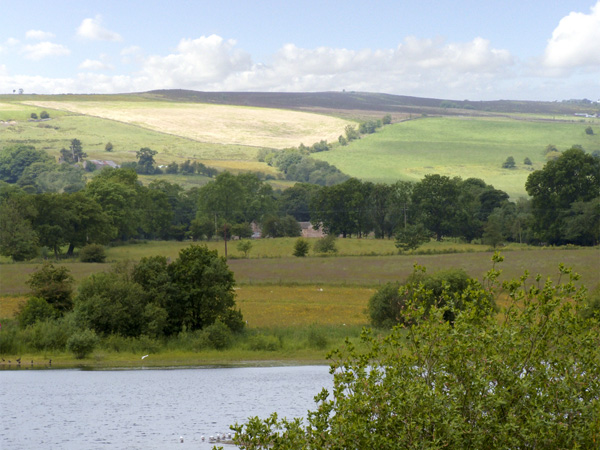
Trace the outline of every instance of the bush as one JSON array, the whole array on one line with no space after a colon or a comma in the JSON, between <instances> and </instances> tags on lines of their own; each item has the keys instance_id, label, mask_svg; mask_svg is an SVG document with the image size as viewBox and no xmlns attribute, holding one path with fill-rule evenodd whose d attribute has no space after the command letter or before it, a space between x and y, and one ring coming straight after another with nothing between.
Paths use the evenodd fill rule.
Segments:
<instances>
[{"instance_id":1,"label":"bush","mask_svg":"<svg viewBox=\"0 0 600 450\"><path fill-rule=\"evenodd\" d=\"M389 328L399 323L403 323L402 316L402 311L405 306L405 296L400 294L399 290L401 285L399 282L392 283L390 282L380 287L374 295L369 299L368 306L368 312L370 319L372 325L376 327Z\"/></svg>"},{"instance_id":2,"label":"bush","mask_svg":"<svg viewBox=\"0 0 600 450\"><path fill-rule=\"evenodd\" d=\"M94 263L101 263L105 262L106 258L106 254L104 246L97 244L88 244L81 249L79 254L79 258L81 262Z\"/></svg>"},{"instance_id":3,"label":"bush","mask_svg":"<svg viewBox=\"0 0 600 450\"><path fill-rule=\"evenodd\" d=\"M112 152L114 147L113 148L113 144L110 142L108 142L105 146L105 151L108 152Z\"/></svg>"},{"instance_id":4,"label":"bush","mask_svg":"<svg viewBox=\"0 0 600 450\"><path fill-rule=\"evenodd\" d=\"M56 318L57 312L55 308L42 298L36 297L30 297L22 307L17 316L21 328L25 328L36 323L37 322L43 320Z\"/></svg>"},{"instance_id":5,"label":"bush","mask_svg":"<svg viewBox=\"0 0 600 450\"><path fill-rule=\"evenodd\" d=\"M50 118L50 116L48 112L46 111L42 111L40 114L40 118L42 119L46 119Z\"/></svg>"},{"instance_id":6,"label":"bush","mask_svg":"<svg viewBox=\"0 0 600 450\"><path fill-rule=\"evenodd\" d=\"M243 253L245 258L247 258L249 253L252 248L253 245L251 241L247 240L240 240L237 244L236 246L237 250Z\"/></svg>"},{"instance_id":7,"label":"bush","mask_svg":"<svg viewBox=\"0 0 600 450\"><path fill-rule=\"evenodd\" d=\"M294 248L293 256L299 257L303 257L307 256L308 253L310 248L310 244L308 240L303 238L300 238L295 241Z\"/></svg>"},{"instance_id":8,"label":"bush","mask_svg":"<svg viewBox=\"0 0 600 450\"><path fill-rule=\"evenodd\" d=\"M309 331L308 338L308 344L311 348L315 348L321 350L325 349L328 345L328 340L323 331L319 329L314 326L312 326Z\"/></svg>"},{"instance_id":9,"label":"bush","mask_svg":"<svg viewBox=\"0 0 600 450\"><path fill-rule=\"evenodd\" d=\"M323 254L330 253L335 254L338 250L336 244L336 236L332 234L329 234L324 237L316 241L313 246L313 251L316 253Z\"/></svg>"},{"instance_id":10,"label":"bush","mask_svg":"<svg viewBox=\"0 0 600 450\"><path fill-rule=\"evenodd\" d=\"M213 348L220 350L224 349L230 346L232 341L232 333L230 329L221 320L217 320L212 324L208 326L203 329L207 334L208 340Z\"/></svg>"},{"instance_id":11,"label":"bush","mask_svg":"<svg viewBox=\"0 0 600 450\"><path fill-rule=\"evenodd\" d=\"M517 166L516 165L514 158L515 157L509 156L502 165L502 168L509 169L513 169Z\"/></svg>"},{"instance_id":12,"label":"bush","mask_svg":"<svg viewBox=\"0 0 600 450\"><path fill-rule=\"evenodd\" d=\"M577 309L585 297L585 292L574 287L576 276L562 266L561 273L571 278L566 284L556 285L549 281L539 284L524 277L503 283L509 303L503 319L481 314L476 305L468 305L464 312L458 312L453 326L442 320L445 311L434 308L427 314L409 299L410 320L419 324L407 330L397 326L389 335L380 338L365 329L358 347L347 341L344 348L330 353L333 391L322 390L315 398L316 408L308 413L306 421L279 419L275 413L268 419L251 418L245 425L235 425L235 444L249 450L268 448L453 449L552 449L597 448L600 425L598 418L600 403L600 386L598 382L600 322L585 320L577 316ZM493 269L487 274L486 283L495 295L500 295L499 272ZM421 288L415 294L425 294Z\"/></svg>"},{"instance_id":13,"label":"bush","mask_svg":"<svg viewBox=\"0 0 600 450\"><path fill-rule=\"evenodd\" d=\"M595 318L596 320L600 320L600 283L589 293L587 300L584 304L584 308L581 309L580 313L582 317L589 319Z\"/></svg>"},{"instance_id":14,"label":"bush","mask_svg":"<svg viewBox=\"0 0 600 450\"><path fill-rule=\"evenodd\" d=\"M98 343L98 337L94 331L88 329L81 331L74 334L69 338L66 344L67 350L72 352L77 359L82 359L89 355L95 348Z\"/></svg>"},{"instance_id":15,"label":"bush","mask_svg":"<svg viewBox=\"0 0 600 450\"><path fill-rule=\"evenodd\" d=\"M425 227L421 222L415 225L407 225L406 227L402 227L397 230L395 238L396 238L395 245L399 250L399 252L403 252L416 249L425 243L429 242L433 234L428 230Z\"/></svg>"},{"instance_id":16,"label":"bush","mask_svg":"<svg viewBox=\"0 0 600 450\"><path fill-rule=\"evenodd\" d=\"M37 120L38 118L38 117L37 113L33 112L32 112L30 116L32 118L30 119Z\"/></svg>"},{"instance_id":17,"label":"bush","mask_svg":"<svg viewBox=\"0 0 600 450\"><path fill-rule=\"evenodd\" d=\"M248 340L248 346L250 350L257 351L275 351L281 349L281 340L276 336L272 335L256 334L258 335L251 336Z\"/></svg>"},{"instance_id":18,"label":"bush","mask_svg":"<svg viewBox=\"0 0 600 450\"><path fill-rule=\"evenodd\" d=\"M53 350L60 351L64 350L72 332L72 328L63 320L59 320L47 319L48 320L39 321L25 330L25 338L32 347L37 350Z\"/></svg>"},{"instance_id":19,"label":"bush","mask_svg":"<svg viewBox=\"0 0 600 450\"><path fill-rule=\"evenodd\" d=\"M404 284L396 283L388 283L380 288L369 300L368 310L372 326L389 328L398 324L408 324L406 316L406 306L409 299L414 299L413 303L423 308L424 314L435 308L444 311L444 319L451 322L454 318L457 311L462 311L468 303L475 303L480 310L482 314L489 314L495 310L495 303L489 294L482 294L481 284L476 280L469 277L463 269L452 269L440 271L433 274L426 274L423 268L417 266L414 271Z\"/></svg>"},{"instance_id":20,"label":"bush","mask_svg":"<svg viewBox=\"0 0 600 450\"><path fill-rule=\"evenodd\" d=\"M69 269L64 266L55 267L52 263L46 262L42 267L31 275L27 282L31 289L34 296L42 298L55 308L58 312L63 313L72 309L72 296L74 280L70 273Z\"/></svg>"},{"instance_id":21,"label":"bush","mask_svg":"<svg viewBox=\"0 0 600 450\"><path fill-rule=\"evenodd\" d=\"M587 128L586 126L585 133L589 135L593 135L594 133L594 132L591 126L588 126Z\"/></svg>"}]
</instances>

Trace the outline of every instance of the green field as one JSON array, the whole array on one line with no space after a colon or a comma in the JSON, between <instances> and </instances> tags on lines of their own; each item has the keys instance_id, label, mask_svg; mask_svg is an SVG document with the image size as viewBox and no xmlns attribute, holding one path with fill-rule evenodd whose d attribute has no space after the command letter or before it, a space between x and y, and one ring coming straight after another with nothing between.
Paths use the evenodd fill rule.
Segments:
<instances>
[{"instance_id":1,"label":"green field","mask_svg":"<svg viewBox=\"0 0 600 450\"><path fill-rule=\"evenodd\" d=\"M313 157L329 162L347 174L366 180L389 183L399 180L417 181L427 174L439 174L453 176L481 178L515 198L526 195L524 187L527 177L532 170L542 168L546 161L543 151L547 145L553 144L560 150L565 150L577 143L588 151L600 150L600 122L597 118L592 126L599 127L595 135L588 135L584 132L588 122L539 121L507 119L503 118L431 117L394 124L344 147L338 147L331 151L314 154ZM510 170L500 168L508 156L513 156L517 165L516 169ZM527 157L533 162L532 166L523 165L523 160Z\"/></svg>"}]
</instances>

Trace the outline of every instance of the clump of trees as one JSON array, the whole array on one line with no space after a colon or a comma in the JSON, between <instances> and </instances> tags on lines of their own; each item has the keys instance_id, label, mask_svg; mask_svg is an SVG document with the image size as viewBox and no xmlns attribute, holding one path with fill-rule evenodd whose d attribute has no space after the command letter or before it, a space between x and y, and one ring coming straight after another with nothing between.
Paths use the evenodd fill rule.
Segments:
<instances>
[{"instance_id":1,"label":"clump of trees","mask_svg":"<svg viewBox=\"0 0 600 450\"><path fill-rule=\"evenodd\" d=\"M34 347L43 348L66 349L73 352L77 358L83 358L91 352L99 339L122 338L144 338L153 339L174 336L182 332L204 331L215 348L220 348L229 338L225 335L241 331L245 325L240 311L235 308L234 284L233 273L229 270L225 261L216 252L200 246L192 246L182 250L176 260L169 264L166 258L161 256L143 258L137 264L125 263L115 265L110 271L97 273L84 280L80 285L75 296L73 278L66 267L46 263L30 277L31 295L18 314L18 320L22 329L29 330L38 340Z\"/></svg>"},{"instance_id":2,"label":"clump of trees","mask_svg":"<svg viewBox=\"0 0 600 450\"><path fill-rule=\"evenodd\" d=\"M316 408L308 413L307 419L279 419L276 413L265 419L251 418L244 424L235 424L234 444L247 449L322 448L376 448L380 449L465 448L505 449L512 448L595 448L600 432L598 416L600 389L597 378L599 364L600 324L596 318L586 319L579 314L586 290L574 288L575 274L561 266L562 275L571 278L564 284L529 279L528 275L502 284L510 300L501 321L476 301L465 303L464 308L438 307L423 308L421 299L429 295L425 286L416 286L406 298L406 307L400 313L404 326L397 326L388 334L381 337L365 329L359 346L347 341L344 347L329 353L334 384L332 391L322 390L315 398ZM482 285L467 288L468 295L478 299L499 295L498 270L492 269ZM444 320L448 308L454 313L453 321Z\"/></svg>"},{"instance_id":3,"label":"clump of trees","mask_svg":"<svg viewBox=\"0 0 600 450\"><path fill-rule=\"evenodd\" d=\"M57 259L64 251L68 257L88 244L106 245L111 242L135 239L211 239L215 236L249 238L253 232L252 223L262 226L264 236L299 236L298 221L311 222L314 228L343 238L373 235L377 238L395 238L398 249L404 252L413 251L432 237L439 241L449 237L488 243L495 248L505 242L590 245L600 243L600 204L599 158L576 147L567 150L528 177L526 188L532 199L510 202L507 194L476 178L463 179L432 174L415 183L401 181L391 184L366 182L353 178L340 178L340 182L328 187L301 182L280 192L251 172L235 175L224 171L205 186L184 190L180 185L163 180L154 180L144 187L135 170L106 168L99 172L86 185L82 169L76 165L58 164L44 152L29 146L13 146L0 153L0 253L19 261L31 259L41 253L52 252ZM278 154L287 165L288 173L298 172L304 158L297 150ZM149 157L145 164L151 171L154 166L152 152L141 152ZM318 172L308 172L310 180Z\"/></svg>"}]
</instances>

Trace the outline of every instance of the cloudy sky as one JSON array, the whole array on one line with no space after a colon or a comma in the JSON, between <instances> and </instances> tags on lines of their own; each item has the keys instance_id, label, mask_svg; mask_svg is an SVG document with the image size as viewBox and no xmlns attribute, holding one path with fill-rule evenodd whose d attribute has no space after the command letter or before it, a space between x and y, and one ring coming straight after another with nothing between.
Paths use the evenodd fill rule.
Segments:
<instances>
[{"instance_id":1,"label":"cloudy sky","mask_svg":"<svg viewBox=\"0 0 600 450\"><path fill-rule=\"evenodd\" d=\"M21 90L27 93L116 93L178 88L211 91L363 91L464 100L512 99L535 100L558 100L574 98L600 99L600 0L371 0L278 0L168 0L164 1L144 0L26 0L0 3L0 94Z\"/></svg>"}]
</instances>

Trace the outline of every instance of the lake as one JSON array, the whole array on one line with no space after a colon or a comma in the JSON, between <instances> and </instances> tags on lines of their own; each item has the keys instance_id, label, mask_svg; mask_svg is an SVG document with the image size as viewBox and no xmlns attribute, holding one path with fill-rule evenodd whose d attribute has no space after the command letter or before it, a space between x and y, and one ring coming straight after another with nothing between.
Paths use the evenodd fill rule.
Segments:
<instances>
[{"instance_id":1,"label":"lake","mask_svg":"<svg viewBox=\"0 0 600 450\"><path fill-rule=\"evenodd\" d=\"M315 410L314 396L324 387L331 391L332 379L327 366L296 366L292 367L155 369L89 371L81 370L0 370L0 449L150 449L179 448L210 449L214 444L208 443L208 436L230 432L229 425L244 422L251 416L267 417L277 411L280 418L306 417L307 410Z\"/></svg>"}]
</instances>

